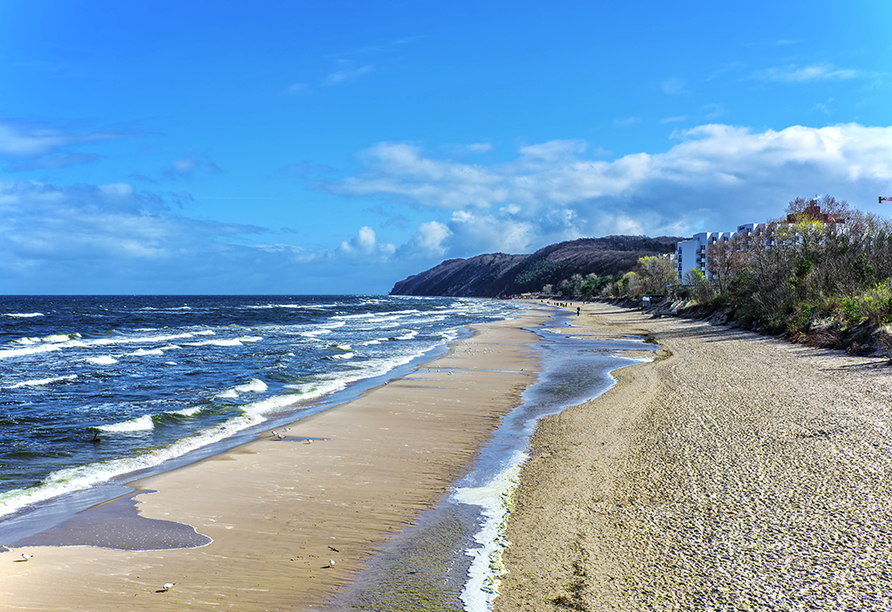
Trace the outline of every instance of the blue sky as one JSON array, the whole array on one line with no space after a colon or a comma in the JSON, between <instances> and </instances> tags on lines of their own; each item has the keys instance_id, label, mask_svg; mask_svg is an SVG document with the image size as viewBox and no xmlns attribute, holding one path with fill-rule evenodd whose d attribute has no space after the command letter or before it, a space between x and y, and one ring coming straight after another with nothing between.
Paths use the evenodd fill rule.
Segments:
<instances>
[{"instance_id":1,"label":"blue sky","mask_svg":"<svg viewBox=\"0 0 892 612\"><path fill-rule=\"evenodd\" d=\"M700 230L725 231L778 216L794 197L832 194L859 209L891 215L876 197L892 193L892 4L884 0L843 2L572 2L340 2L0 1L0 293L388 293L394 282L450 258L490 252L530 252L557 241L615 234L690 235Z\"/></svg>"}]
</instances>

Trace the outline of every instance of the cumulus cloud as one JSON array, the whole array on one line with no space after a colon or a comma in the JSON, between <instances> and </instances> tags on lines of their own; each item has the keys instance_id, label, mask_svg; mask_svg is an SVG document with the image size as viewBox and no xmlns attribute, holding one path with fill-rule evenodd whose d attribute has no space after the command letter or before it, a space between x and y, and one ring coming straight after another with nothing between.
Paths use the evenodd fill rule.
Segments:
<instances>
[{"instance_id":1,"label":"cumulus cloud","mask_svg":"<svg viewBox=\"0 0 892 612\"><path fill-rule=\"evenodd\" d=\"M342 195L372 196L450 215L438 221L437 252L447 256L467 256L491 250L526 251L560 240L617 233L687 235L703 230L729 230L745 222L764 221L780 214L788 201L800 195L830 193L868 211L877 193L892 190L892 127L869 127L847 124L817 128L794 126L781 130L758 130L722 124L708 124L672 133L673 146L661 153L634 153L609 161L586 159L584 141L556 141L520 147L515 160L496 165L483 165L436 158L412 145L383 142L360 153L364 171L339 181L319 184L323 188Z\"/></svg>"},{"instance_id":2,"label":"cumulus cloud","mask_svg":"<svg viewBox=\"0 0 892 612\"><path fill-rule=\"evenodd\" d=\"M396 251L396 247L390 243L378 243L376 232L371 227L363 226L351 240L342 242L336 251L340 254L351 256L374 257L385 260Z\"/></svg>"},{"instance_id":3,"label":"cumulus cloud","mask_svg":"<svg viewBox=\"0 0 892 612\"><path fill-rule=\"evenodd\" d=\"M441 258L448 252L445 242L453 233L451 229L443 223L435 221L420 223L409 241L397 250L401 257L413 258L417 257L433 259Z\"/></svg>"}]
</instances>

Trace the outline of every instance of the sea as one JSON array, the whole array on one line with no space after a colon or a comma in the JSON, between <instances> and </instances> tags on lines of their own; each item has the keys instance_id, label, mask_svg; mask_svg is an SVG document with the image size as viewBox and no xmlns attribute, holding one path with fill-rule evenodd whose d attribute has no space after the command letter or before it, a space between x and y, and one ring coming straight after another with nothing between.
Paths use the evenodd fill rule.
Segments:
<instances>
[{"instance_id":1,"label":"sea","mask_svg":"<svg viewBox=\"0 0 892 612\"><path fill-rule=\"evenodd\" d=\"M520 307L511 301L444 298L372 296L0 296L0 522L65 494L129 478L155 468L167 469L179 458L195 459L201 451L218 452L227 444L236 445L261 428L317 411L373 383L399 374L399 369L443 348L470 324L511 317Z\"/></svg>"},{"instance_id":2,"label":"sea","mask_svg":"<svg viewBox=\"0 0 892 612\"><path fill-rule=\"evenodd\" d=\"M442 354L450 342L468 335L471 324L517 317L527 305L516 301L462 298L383 296L0 296L0 543L11 543L54 527L82 510L132 492L126 482L185 465L252 440L259 433L339 405ZM488 610L497 594L504 523L528 441L538 419L600 394L614 383L610 371L631 363L622 352L655 348L635 338L578 339L562 332L573 320L567 310L557 311L549 325L535 330L544 371L480 453L472 469L441 502L387 546L345 596L357 610L363 597L387 588L387 575L408 555L442 532L444 524L459 525L444 551L443 563L417 575L438 584L452 609Z\"/></svg>"}]
</instances>

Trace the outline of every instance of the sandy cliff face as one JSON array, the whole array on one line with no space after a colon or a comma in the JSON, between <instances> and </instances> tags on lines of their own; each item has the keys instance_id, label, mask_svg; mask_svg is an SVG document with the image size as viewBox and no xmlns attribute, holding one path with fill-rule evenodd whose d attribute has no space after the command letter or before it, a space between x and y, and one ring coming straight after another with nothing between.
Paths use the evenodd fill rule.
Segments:
<instances>
[{"instance_id":1,"label":"sandy cliff face","mask_svg":"<svg viewBox=\"0 0 892 612\"><path fill-rule=\"evenodd\" d=\"M673 252L678 241L684 239L676 237L611 236L602 238L589 238L560 243L543 248L532 254L511 255L500 253L480 255L472 258L448 260L430 269L396 283L390 295L416 295L468 297L489 297L541 290L545 284L556 284L576 274L586 275L593 273L603 276L622 274L632 269L640 257L663 253Z\"/></svg>"}]
</instances>

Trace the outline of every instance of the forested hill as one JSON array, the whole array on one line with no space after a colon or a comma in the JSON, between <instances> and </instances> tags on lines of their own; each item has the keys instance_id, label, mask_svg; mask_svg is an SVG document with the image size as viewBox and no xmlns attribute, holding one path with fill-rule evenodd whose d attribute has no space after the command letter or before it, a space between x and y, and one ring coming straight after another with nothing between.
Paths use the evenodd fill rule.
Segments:
<instances>
[{"instance_id":1,"label":"forested hill","mask_svg":"<svg viewBox=\"0 0 892 612\"><path fill-rule=\"evenodd\" d=\"M632 269L640 257L673 252L678 241L685 239L676 237L611 236L600 238L587 238L551 245L528 255L512 255L500 253L480 255L469 259L453 259L445 261L435 267L396 283L390 294L395 295L473 297L491 297L539 291L547 284L555 285L578 274L585 276L592 273L602 276L622 275Z\"/></svg>"}]
</instances>

